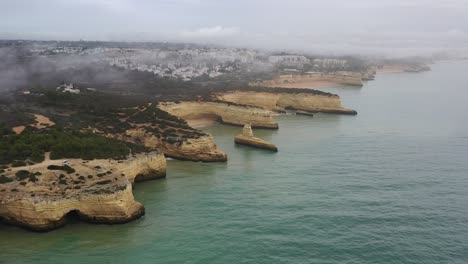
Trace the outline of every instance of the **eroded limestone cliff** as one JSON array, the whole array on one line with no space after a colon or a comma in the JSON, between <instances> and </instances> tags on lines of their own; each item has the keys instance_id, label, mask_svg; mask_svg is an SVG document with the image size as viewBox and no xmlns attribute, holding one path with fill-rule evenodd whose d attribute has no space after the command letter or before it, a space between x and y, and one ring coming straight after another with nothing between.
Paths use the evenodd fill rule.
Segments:
<instances>
[{"instance_id":1,"label":"eroded limestone cliff","mask_svg":"<svg viewBox=\"0 0 468 264\"><path fill-rule=\"evenodd\" d=\"M223 162L227 160L227 155L218 149L214 141L214 139L210 134L192 138L181 139L175 136L163 140L159 137L151 132L146 130L143 128L128 129L125 136L120 139L136 143L142 144L146 147L159 150L165 154L166 156L182 160L209 162Z\"/></svg>"},{"instance_id":2,"label":"eroded limestone cliff","mask_svg":"<svg viewBox=\"0 0 468 264\"><path fill-rule=\"evenodd\" d=\"M67 217L72 214L88 222L109 224L124 223L141 217L145 212L143 205L135 200L132 191L132 182L137 181L165 177L166 171L166 161L163 155L158 153L152 153L147 155L140 154L126 161L102 160L85 161L78 159L69 160L68 166L62 166L61 161L50 160L30 166L9 169L2 177L2 182L0 186L0 218L7 223L13 224L37 231L48 231L66 225Z\"/></svg>"},{"instance_id":3,"label":"eroded limestone cliff","mask_svg":"<svg viewBox=\"0 0 468 264\"><path fill-rule=\"evenodd\" d=\"M344 108L338 95L317 91L317 93L310 92L310 90L296 89L293 91L282 91L279 88L277 92L237 91L217 94L219 100L255 106L270 110L281 111L285 109L293 109L314 112L345 114L356 115L356 111Z\"/></svg>"},{"instance_id":4,"label":"eroded limestone cliff","mask_svg":"<svg viewBox=\"0 0 468 264\"><path fill-rule=\"evenodd\" d=\"M316 87L318 82L326 82L327 85L334 84L346 85L355 86L363 86L362 77L360 73L346 72L338 72L336 73L317 73L297 74L293 74L279 75L270 80L266 80L254 83L251 84L257 86L273 87L296 88L307 88Z\"/></svg>"}]
</instances>

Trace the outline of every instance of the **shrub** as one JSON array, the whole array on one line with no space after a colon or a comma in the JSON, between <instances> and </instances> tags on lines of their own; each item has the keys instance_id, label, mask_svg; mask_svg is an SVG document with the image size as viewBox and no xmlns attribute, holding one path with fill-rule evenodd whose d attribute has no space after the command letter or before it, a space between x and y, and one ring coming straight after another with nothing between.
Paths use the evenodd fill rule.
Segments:
<instances>
[{"instance_id":1,"label":"shrub","mask_svg":"<svg viewBox=\"0 0 468 264\"><path fill-rule=\"evenodd\" d=\"M13 181L14 180L10 178L5 176L6 175L0 175L0 184L8 183Z\"/></svg>"},{"instance_id":2,"label":"shrub","mask_svg":"<svg viewBox=\"0 0 468 264\"><path fill-rule=\"evenodd\" d=\"M26 170L21 170L17 171L15 175L18 181L19 179L20 181L25 179L29 177L30 176L30 172Z\"/></svg>"},{"instance_id":3,"label":"shrub","mask_svg":"<svg viewBox=\"0 0 468 264\"><path fill-rule=\"evenodd\" d=\"M76 170L71 167L67 165L62 166L54 165L50 165L46 168L49 170L61 170L67 172L67 174L74 173L75 171Z\"/></svg>"},{"instance_id":4,"label":"shrub","mask_svg":"<svg viewBox=\"0 0 468 264\"><path fill-rule=\"evenodd\" d=\"M95 183L99 185L104 185L112 182L110 181L112 180L106 180L97 182Z\"/></svg>"},{"instance_id":5,"label":"shrub","mask_svg":"<svg viewBox=\"0 0 468 264\"><path fill-rule=\"evenodd\" d=\"M36 182L37 181L37 177L36 174L30 174L29 176L29 180L32 182Z\"/></svg>"},{"instance_id":6,"label":"shrub","mask_svg":"<svg viewBox=\"0 0 468 264\"><path fill-rule=\"evenodd\" d=\"M27 165L25 161L15 161L12 163L12 167L20 167L25 166Z\"/></svg>"}]
</instances>

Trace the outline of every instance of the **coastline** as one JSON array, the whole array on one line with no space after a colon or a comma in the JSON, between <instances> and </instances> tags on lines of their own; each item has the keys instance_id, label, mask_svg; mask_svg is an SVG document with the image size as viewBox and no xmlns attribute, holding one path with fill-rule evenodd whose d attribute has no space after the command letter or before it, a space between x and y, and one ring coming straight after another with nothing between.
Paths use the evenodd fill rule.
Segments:
<instances>
[{"instance_id":1,"label":"coastline","mask_svg":"<svg viewBox=\"0 0 468 264\"><path fill-rule=\"evenodd\" d=\"M313 88L326 88L335 86L339 86L343 85L337 82L327 81L317 80L315 81L309 81L290 83L283 83L278 86L273 84L269 85L265 85L265 87L270 87L272 88L277 87L293 89L302 88L302 89Z\"/></svg>"}]
</instances>

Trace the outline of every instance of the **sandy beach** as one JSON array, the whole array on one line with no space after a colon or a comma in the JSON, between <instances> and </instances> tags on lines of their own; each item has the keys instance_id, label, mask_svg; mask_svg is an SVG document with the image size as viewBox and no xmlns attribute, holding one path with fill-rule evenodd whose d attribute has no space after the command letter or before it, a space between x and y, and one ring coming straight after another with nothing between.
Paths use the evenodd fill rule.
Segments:
<instances>
[{"instance_id":1,"label":"sandy beach","mask_svg":"<svg viewBox=\"0 0 468 264\"><path fill-rule=\"evenodd\" d=\"M210 118L199 118L197 119L190 119L186 120L189 125L194 128L200 128L215 124L218 122L214 119Z\"/></svg>"}]
</instances>

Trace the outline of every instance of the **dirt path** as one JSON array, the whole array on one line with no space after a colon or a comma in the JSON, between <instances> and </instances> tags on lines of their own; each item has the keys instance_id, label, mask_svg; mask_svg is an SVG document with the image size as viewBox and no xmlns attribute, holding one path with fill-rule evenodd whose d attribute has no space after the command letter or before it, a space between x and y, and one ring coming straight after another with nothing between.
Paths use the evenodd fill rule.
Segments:
<instances>
[{"instance_id":1,"label":"dirt path","mask_svg":"<svg viewBox=\"0 0 468 264\"><path fill-rule=\"evenodd\" d=\"M32 171L36 169L39 169L47 167L51 165L63 165L62 162L62 160L51 160L50 157L50 152L46 152L44 155L44 161L40 163L36 163L36 164L18 167L12 167L11 170L13 174L20 170L25 170Z\"/></svg>"}]
</instances>

